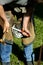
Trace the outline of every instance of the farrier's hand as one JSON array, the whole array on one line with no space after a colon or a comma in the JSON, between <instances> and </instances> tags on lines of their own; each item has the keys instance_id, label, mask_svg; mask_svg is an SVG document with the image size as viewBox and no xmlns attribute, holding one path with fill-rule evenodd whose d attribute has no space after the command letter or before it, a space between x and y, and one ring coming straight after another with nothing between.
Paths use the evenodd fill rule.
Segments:
<instances>
[{"instance_id":1,"label":"farrier's hand","mask_svg":"<svg viewBox=\"0 0 43 65\"><path fill-rule=\"evenodd\" d=\"M30 37L31 35L30 31L26 28L27 29L22 28L22 34L25 36Z\"/></svg>"},{"instance_id":2,"label":"farrier's hand","mask_svg":"<svg viewBox=\"0 0 43 65\"><path fill-rule=\"evenodd\" d=\"M5 21L4 24L4 28L3 32L8 32L9 26L10 26L8 21Z\"/></svg>"}]
</instances>

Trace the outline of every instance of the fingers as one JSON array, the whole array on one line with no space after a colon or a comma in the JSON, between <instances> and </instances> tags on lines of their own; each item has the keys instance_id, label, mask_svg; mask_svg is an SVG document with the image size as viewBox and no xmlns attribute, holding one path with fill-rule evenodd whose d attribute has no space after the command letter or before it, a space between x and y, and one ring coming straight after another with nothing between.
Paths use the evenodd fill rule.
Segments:
<instances>
[{"instance_id":1,"label":"fingers","mask_svg":"<svg viewBox=\"0 0 43 65\"><path fill-rule=\"evenodd\" d=\"M7 22L5 23L4 24L4 28L3 33L6 32L8 32L9 28L9 23Z\"/></svg>"},{"instance_id":2,"label":"fingers","mask_svg":"<svg viewBox=\"0 0 43 65\"><path fill-rule=\"evenodd\" d=\"M24 30L22 29L21 33L26 36L29 37L31 36L30 32L28 30Z\"/></svg>"},{"instance_id":3,"label":"fingers","mask_svg":"<svg viewBox=\"0 0 43 65\"><path fill-rule=\"evenodd\" d=\"M28 37L29 36L26 32L22 32L23 35Z\"/></svg>"},{"instance_id":4,"label":"fingers","mask_svg":"<svg viewBox=\"0 0 43 65\"><path fill-rule=\"evenodd\" d=\"M8 32L8 28L6 27L4 27L3 33Z\"/></svg>"}]
</instances>

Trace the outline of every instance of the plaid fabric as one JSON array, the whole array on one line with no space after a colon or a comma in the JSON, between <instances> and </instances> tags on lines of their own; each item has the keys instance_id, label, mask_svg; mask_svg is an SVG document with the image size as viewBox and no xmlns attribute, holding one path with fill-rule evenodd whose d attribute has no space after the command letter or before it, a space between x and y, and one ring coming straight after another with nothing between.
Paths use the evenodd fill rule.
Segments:
<instances>
[{"instance_id":1,"label":"plaid fabric","mask_svg":"<svg viewBox=\"0 0 43 65\"><path fill-rule=\"evenodd\" d=\"M29 0L19 0L15 3L17 4L22 5L27 5L27 1Z\"/></svg>"},{"instance_id":2,"label":"plaid fabric","mask_svg":"<svg viewBox=\"0 0 43 65\"><path fill-rule=\"evenodd\" d=\"M4 5L13 1L14 0L0 0L0 5Z\"/></svg>"},{"instance_id":3,"label":"plaid fabric","mask_svg":"<svg viewBox=\"0 0 43 65\"><path fill-rule=\"evenodd\" d=\"M16 7L15 6L14 11L18 13L21 12L22 13L26 13L27 12L26 7Z\"/></svg>"}]
</instances>

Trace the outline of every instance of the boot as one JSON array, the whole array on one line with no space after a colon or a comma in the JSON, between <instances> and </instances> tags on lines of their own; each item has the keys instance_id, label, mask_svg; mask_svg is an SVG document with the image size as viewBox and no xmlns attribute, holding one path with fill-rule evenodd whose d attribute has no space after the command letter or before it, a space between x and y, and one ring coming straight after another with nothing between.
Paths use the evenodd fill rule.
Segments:
<instances>
[{"instance_id":1,"label":"boot","mask_svg":"<svg viewBox=\"0 0 43 65\"><path fill-rule=\"evenodd\" d=\"M10 62L2 62L2 65L10 65Z\"/></svg>"},{"instance_id":2,"label":"boot","mask_svg":"<svg viewBox=\"0 0 43 65\"><path fill-rule=\"evenodd\" d=\"M27 65L33 65L31 61L29 61L28 60Z\"/></svg>"}]
</instances>

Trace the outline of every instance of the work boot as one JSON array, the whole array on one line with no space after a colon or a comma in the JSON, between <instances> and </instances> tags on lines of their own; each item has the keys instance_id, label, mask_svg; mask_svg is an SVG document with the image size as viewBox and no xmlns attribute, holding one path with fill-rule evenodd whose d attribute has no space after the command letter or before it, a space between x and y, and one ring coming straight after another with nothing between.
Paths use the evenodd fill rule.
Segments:
<instances>
[{"instance_id":1,"label":"work boot","mask_svg":"<svg viewBox=\"0 0 43 65\"><path fill-rule=\"evenodd\" d=\"M28 60L27 65L33 65L31 61L29 61Z\"/></svg>"},{"instance_id":2,"label":"work boot","mask_svg":"<svg viewBox=\"0 0 43 65\"><path fill-rule=\"evenodd\" d=\"M3 62L2 61L2 65L10 65L10 62L5 62L7 63Z\"/></svg>"}]
</instances>

